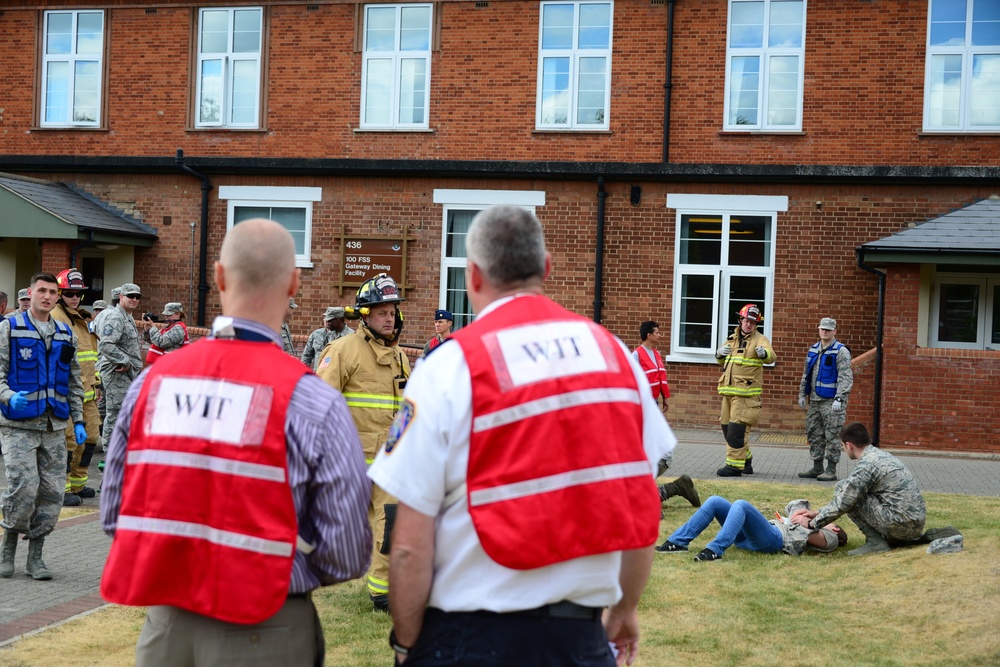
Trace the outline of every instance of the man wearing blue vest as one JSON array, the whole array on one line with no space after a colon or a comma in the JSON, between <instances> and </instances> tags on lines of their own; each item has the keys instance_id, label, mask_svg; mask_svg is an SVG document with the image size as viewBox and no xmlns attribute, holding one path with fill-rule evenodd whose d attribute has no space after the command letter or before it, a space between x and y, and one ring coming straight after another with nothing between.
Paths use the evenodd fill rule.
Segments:
<instances>
[{"instance_id":1,"label":"man wearing blue vest","mask_svg":"<svg viewBox=\"0 0 1000 667\"><path fill-rule=\"evenodd\" d=\"M63 503L66 469L65 430L72 420L77 445L87 439L83 416L83 389L79 364L76 357L76 337L68 325L49 316L60 296L57 278L49 273L37 273L32 278L28 293L30 304L28 310L0 322L0 436L4 443L4 459L7 487L0 499L3 516L4 539L0 553L0 576L8 578L13 575L18 534L29 541L26 573L35 580L49 580L53 576L42 560L43 539L54 529Z\"/></svg>"},{"instance_id":2,"label":"man wearing blue vest","mask_svg":"<svg viewBox=\"0 0 1000 667\"><path fill-rule=\"evenodd\" d=\"M806 420L807 434L813 467L798 474L799 478L815 478L820 481L837 481L837 467L841 456L840 431L845 422L848 396L853 386L853 375L850 350L836 339L837 322L832 317L821 318L818 329L820 340L809 348L801 381L798 402L801 409L808 409ZM827 469L823 470L824 455L827 461Z\"/></svg>"}]
</instances>

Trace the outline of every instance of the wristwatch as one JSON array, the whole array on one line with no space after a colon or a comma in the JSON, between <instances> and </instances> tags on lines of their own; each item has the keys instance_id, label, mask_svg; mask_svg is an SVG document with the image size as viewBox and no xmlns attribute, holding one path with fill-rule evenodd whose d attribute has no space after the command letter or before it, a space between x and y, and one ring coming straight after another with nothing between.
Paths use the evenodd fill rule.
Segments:
<instances>
[{"instance_id":1,"label":"wristwatch","mask_svg":"<svg viewBox=\"0 0 1000 667\"><path fill-rule=\"evenodd\" d=\"M403 655L407 655L412 648L401 645L397 640L394 628L392 628L390 632L389 639L389 645L394 651Z\"/></svg>"}]
</instances>

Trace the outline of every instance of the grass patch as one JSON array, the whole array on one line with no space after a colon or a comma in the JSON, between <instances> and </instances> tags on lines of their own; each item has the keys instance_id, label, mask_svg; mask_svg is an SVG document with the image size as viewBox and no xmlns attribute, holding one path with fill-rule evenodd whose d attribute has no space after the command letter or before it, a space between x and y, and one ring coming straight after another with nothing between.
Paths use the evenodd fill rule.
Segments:
<instances>
[{"instance_id":1,"label":"grass patch","mask_svg":"<svg viewBox=\"0 0 1000 667\"><path fill-rule=\"evenodd\" d=\"M994 627L1000 611L1000 499L926 493L929 526L955 525L965 536L965 552L930 557L923 546L858 558L848 557L844 548L830 555L810 554L800 557L754 554L731 548L720 562L696 563L691 559L714 535L714 526L693 543L688 555L658 555L640 609L644 633L637 664L649 666L755 665L966 666L1000 665L1000 636ZM0 649L0 665L40 666L72 664L118 666L134 663L134 645L142 625L143 610L113 606ZM386 639L390 625L387 615L374 613L361 581L317 591L316 602L325 631L328 666L383 667L393 661ZM769 516L793 498L808 497L816 508L832 497L832 487L696 480L703 500L713 494L748 500ZM676 497L666 504L661 540L689 517L693 509ZM849 549L863 544L863 537L848 519L843 521L850 535Z\"/></svg>"},{"instance_id":2,"label":"grass patch","mask_svg":"<svg viewBox=\"0 0 1000 667\"><path fill-rule=\"evenodd\" d=\"M99 509L97 506L88 507L83 505L75 507L63 507L60 512L59 520L61 520L98 513Z\"/></svg>"}]
</instances>

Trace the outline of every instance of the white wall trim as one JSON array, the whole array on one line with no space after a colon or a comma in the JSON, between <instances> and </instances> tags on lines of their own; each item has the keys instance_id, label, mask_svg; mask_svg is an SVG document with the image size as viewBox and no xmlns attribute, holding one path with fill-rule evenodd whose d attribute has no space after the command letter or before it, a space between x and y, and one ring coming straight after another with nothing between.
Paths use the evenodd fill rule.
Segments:
<instances>
[{"instance_id":1,"label":"white wall trim","mask_svg":"<svg viewBox=\"0 0 1000 667\"><path fill-rule=\"evenodd\" d=\"M433 194L433 200L434 204L453 205L480 205L487 206L507 204L525 207L530 206L545 206L545 191L484 190L434 189Z\"/></svg>"},{"instance_id":2,"label":"white wall trim","mask_svg":"<svg viewBox=\"0 0 1000 667\"><path fill-rule=\"evenodd\" d=\"M236 186L218 186L218 200L234 200L284 201L313 202L322 201L322 188L316 187Z\"/></svg>"},{"instance_id":3,"label":"white wall trim","mask_svg":"<svg viewBox=\"0 0 1000 667\"><path fill-rule=\"evenodd\" d=\"M788 210L788 196L725 195L712 195L675 193L667 195L667 208L684 210L713 211L729 211L748 212L753 211L784 212Z\"/></svg>"}]
</instances>

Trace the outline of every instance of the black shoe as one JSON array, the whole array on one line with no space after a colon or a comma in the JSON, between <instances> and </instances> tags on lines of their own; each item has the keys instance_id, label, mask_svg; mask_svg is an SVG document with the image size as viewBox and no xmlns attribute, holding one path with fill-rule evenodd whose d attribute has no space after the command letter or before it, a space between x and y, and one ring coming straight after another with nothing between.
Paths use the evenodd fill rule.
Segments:
<instances>
[{"instance_id":1,"label":"black shoe","mask_svg":"<svg viewBox=\"0 0 1000 667\"><path fill-rule=\"evenodd\" d=\"M66 492L64 495L63 507L76 507L81 505L82 501L80 497L72 493Z\"/></svg>"},{"instance_id":2,"label":"black shoe","mask_svg":"<svg viewBox=\"0 0 1000 667\"><path fill-rule=\"evenodd\" d=\"M739 469L732 466L726 465L716 471L717 476L724 477L737 477L742 475L742 471Z\"/></svg>"},{"instance_id":3,"label":"black shoe","mask_svg":"<svg viewBox=\"0 0 1000 667\"><path fill-rule=\"evenodd\" d=\"M694 561L702 562L713 561L722 559L722 555L717 554L713 551L707 548L705 548L698 554L694 557Z\"/></svg>"},{"instance_id":4,"label":"black shoe","mask_svg":"<svg viewBox=\"0 0 1000 667\"><path fill-rule=\"evenodd\" d=\"M743 474L750 475L755 474L753 469L752 464L753 457L751 457L745 460L745 465L743 470Z\"/></svg>"},{"instance_id":5,"label":"black shoe","mask_svg":"<svg viewBox=\"0 0 1000 667\"><path fill-rule=\"evenodd\" d=\"M97 493L93 488L89 487L84 487L78 492L75 493L82 499L88 499L96 497Z\"/></svg>"},{"instance_id":6,"label":"black shoe","mask_svg":"<svg viewBox=\"0 0 1000 667\"><path fill-rule=\"evenodd\" d=\"M380 595L370 595L374 611L389 613L390 609L389 604L389 598L388 594L384 594Z\"/></svg>"},{"instance_id":7,"label":"black shoe","mask_svg":"<svg viewBox=\"0 0 1000 667\"><path fill-rule=\"evenodd\" d=\"M688 552L688 547L681 546L666 540L663 544L655 547L654 550L659 553L677 553Z\"/></svg>"}]
</instances>

